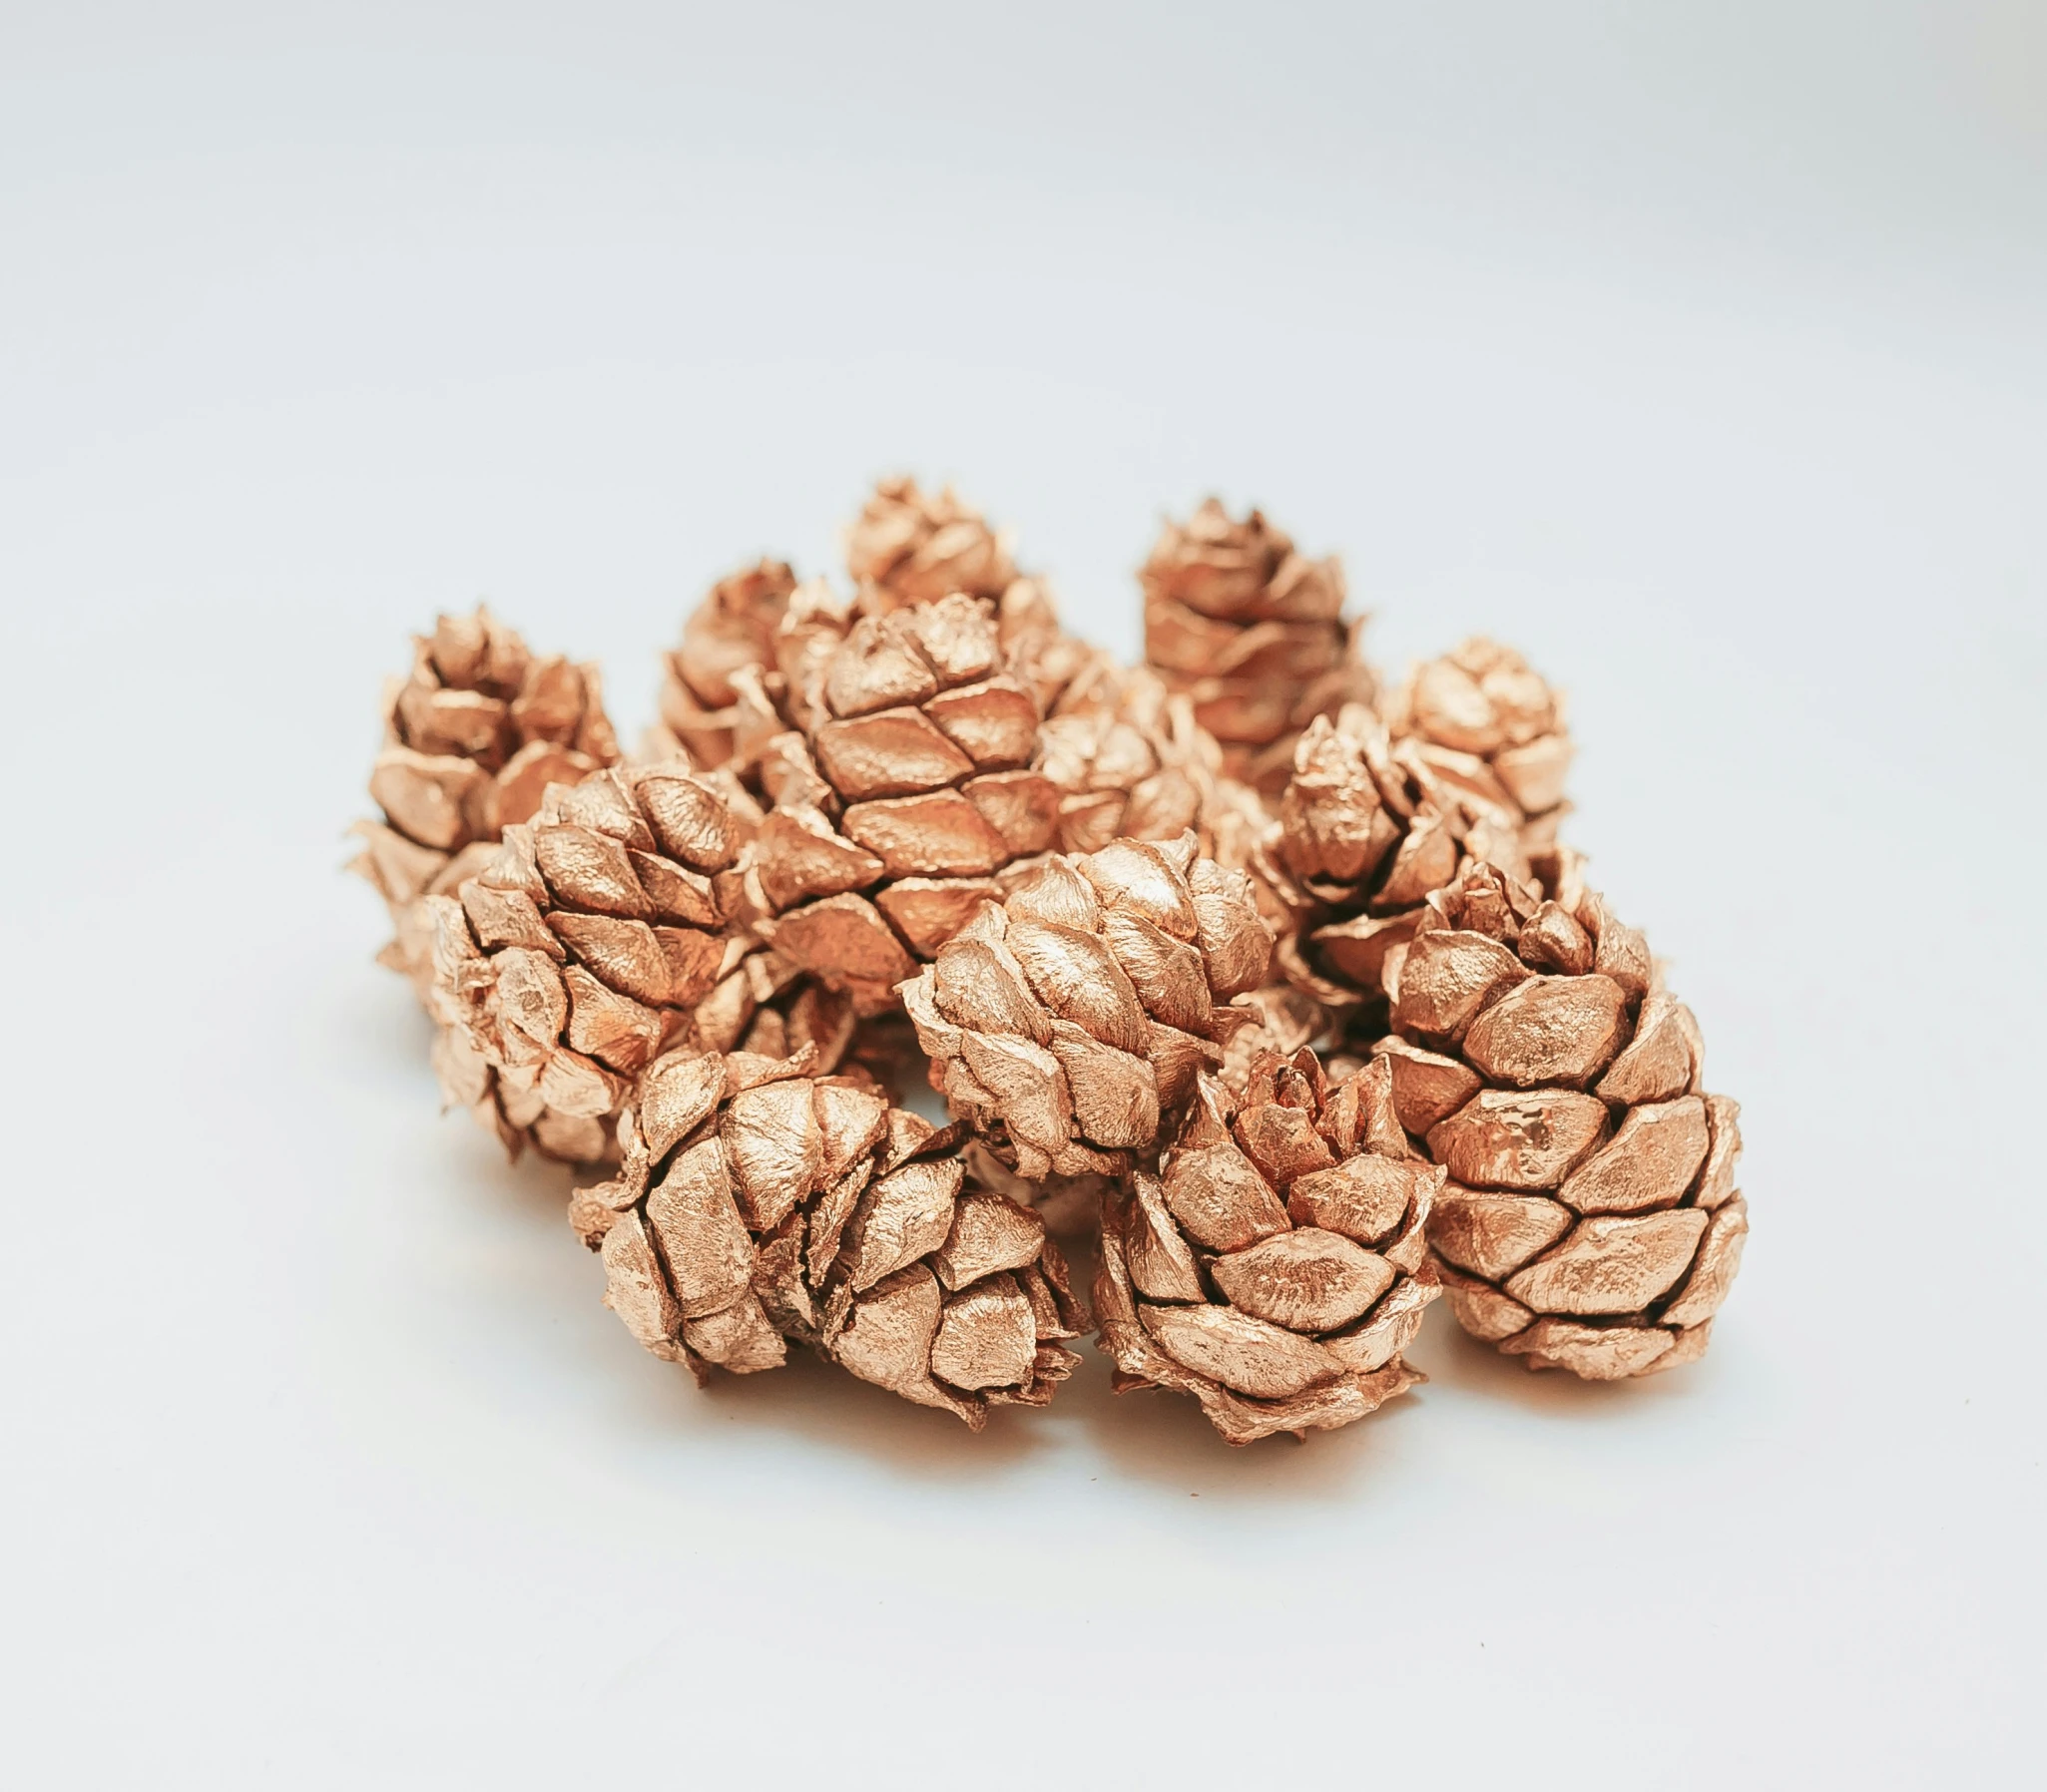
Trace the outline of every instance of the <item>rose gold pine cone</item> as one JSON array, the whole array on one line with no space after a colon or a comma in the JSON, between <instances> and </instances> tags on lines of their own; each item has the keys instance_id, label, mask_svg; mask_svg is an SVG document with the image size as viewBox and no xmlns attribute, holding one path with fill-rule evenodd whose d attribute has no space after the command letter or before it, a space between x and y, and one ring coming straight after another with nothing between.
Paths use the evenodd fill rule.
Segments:
<instances>
[{"instance_id":1,"label":"rose gold pine cone","mask_svg":"<svg viewBox=\"0 0 2047 1792\"><path fill-rule=\"evenodd\" d=\"M780 1366L789 1341L806 1345L860 1377L919 1404L945 1409L979 1431L992 1404L1044 1405L1080 1360L1059 1341L1076 1336L1088 1321L1068 1288L1064 1261L1035 1213L967 1181L956 1128L937 1131L859 1079L813 1076L807 1054L778 1063L755 1056L671 1053L647 1068L621 1123L621 1174L574 1197L570 1218L605 1261L608 1303L647 1348L707 1379L711 1365L746 1374Z\"/></svg>"},{"instance_id":2,"label":"rose gold pine cone","mask_svg":"<svg viewBox=\"0 0 2047 1792\"><path fill-rule=\"evenodd\" d=\"M846 568L856 584L879 589L893 605L929 603L955 593L998 600L1017 575L1007 541L990 528L980 513L962 502L949 487L927 495L912 478L898 477L879 481L844 538Z\"/></svg>"},{"instance_id":3,"label":"rose gold pine cone","mask_svg":"<svg viewBox=\"0 0 2047 1792\"><path fill-rule=\"evenodd\" d=\"M1425 897L1452 881L1472 856L1506 861L1523 874L1528 868L1519 848L1523 816L1437 778L1412 740L1394 740L1367 706L1347 704L1335 720L1316 716L1302 734L1277 816L1260 836L1255 819L1244 822L1218 849L1246 866L1267 914L1279 917L1279 961L1289 981L1332 1009L1359 1008L1375 1014L1383 1003L1385 956L1413 935Z\"/></svg>"},{"instance_id":4,"label":"rose gold pine cone","mask_svg":"<svg viewBox=\"0 0 2047 1792\"><path fill-rule=\"evenodd\" d=\"M432 925L422 903L426 895L450 893L494 852L503 825L524 820L536 810L548 782L577 779L618 758L617 742L603 705L597 670L556 656L534 657L521 638L480 608L470 617L439 617L432 635L415 638L412 670L387 687L384 703L385 737L368 784L382 818L354 824L364 847L351 866L385 897L395 934L378 961L408 977L425 1003L432 982Z\"/></svg>"},{"instance_id":5,"label":"rose gold pine cone","mask_svg":"<svg viewBox=\"0 0 2047 1792\"><path fill-rule=\"evenodd\" d=\"M1227 773L1261 788L1275 790L1285 781L1294 738L1314 715L1333 712L1345 701L1369 701L1374 684L1342 616L1345 589L1337 560L1307 560L1256 510L1236 523L1212 497L1184 525L1169 521L1140 574L1145 596L1146 660L1170 685L1192 697L1197 718L1223 745Z\"/></svg>"},{"instance_id":6,"label":"rose gold pine cone","mask_svg":"<svg viewBox=\"0 0 2047 1792\"><path fill-rule=\"evenodd\" d=\"M1520 846L1524 857L1539 856L1555 847L1557 825L1567 811L1565 780L1575 750L1568 731L1563 695L1536 673L1517 651L1483 638L1472 638L1444 657L1417 666L1387 705L1387 724L1394 738L1412 741L1416 758L1441 785L1463 792L1470 807L1500 813L1518 812L1522 816Z\"/></svg>"},{"instance_id":7,"label":"rose gold pine cone","mask_svg":"<svg viewBox=\"0 0 2047 1792\"><path fill-rule=\"evenodd\" d=\"M1091 698L1045 720L1040 768L1059 791L1058 849L1073 854L1098 850L1116 838L1170 840L1193 828L1204 840L1220 777L1221 748L1196 720L1188 698L1172 693L1154 672L1143 669L1096 679Z\"/></svg>"},{"instance_id":8,"label":"rose gold pine cone","mask_svg":"<svg viewBox=\"0 0 2047 1792\"><path fill-rule=\"evenodd\" d=\"M735 1045L762 1001L778 995L768 967L747 965L759 946L732 923L741 892L735 870L742 842L744 793L721 774L698 774L681 762L614 767L577 784L550 787L533 822L509 828L496 855L451 898L430 899L437 927L435 1002L461 1047L442 1068L449 1102L497 1113L509 1147L526 1135L548 1154L583 1161L601 1156L634 1075L673 1043ZM821 1017L810 1024L828 1033L834 1023Z\"/></svg>"},{"instance_id":9,"label":"rose gold pine cone","mask_svg":"<svg viewBox=\"0 0 2047 1792\"><path fill-rule=\"evenodd\" d=\"M828 986L849 992L863 1015L895 1008L895 988L961 926L976 904L999 893L996 873L1053 843L1058 793L1034 764L1039 750L1039 711L1026 687L1007 672L990 606L957 594L880 616L862 615L837 639L821 621L789 686L788 706L800 729L769 741L758 770L773 802L748 859L747 886L763 936Z\"/></svg>"},{"instance_id":10,"label":"rose gold pine cone","mask_svg":"<svg viewBox=\"0 0 2047 1792\"><path fill-rule=\"evenodd\" d=\"M1094 1290L1102 1344L1118 1365L1118 1391L1155 1386L1191 1392L1228 1443L1241 1445L1276 1432L1331 1429L1354 1422L1423 1378L1400 1360L1437 1288L1424 1232L1444 1172L1415 1157L1393 1114L1391 1069L1383 1059L1331 1087L1311 1051L1287 1058L1266 1053L1256 1062L1239 1101L1205 1075L1156 1175L1137 1170L1105 1213L1102 1264Z\"/></svg>"},{"instance_id":11,"label":"rose gold pine cone","mask_svg":"<svg viewBox=\"0 0 2047 1792\"><path fill-rule=\"evenodd\" d=\"M751 672L757 677L774 665L777 631L797 583L787 564L766 559L719 581L687 618L679 647L665 654L657 756L669 756L680 746L697 764L714 768L726 765L734 756L748 682L735 675Z\"/></svg>"},{"instance_id":12,"label":"rose gold pine cone","mask_svg":"<svg viewBox=\"0 0 2047 1792\"><path fill-rule=\"evenodd\" d=\"M1617 922L1601 897L1583 890L1571 860L1547 893L1479 864L1429 900L1419 929L1391 967L1397 1035L1375 1048L1391 1069L1395 1112L1452 1179L1434 1205L1428 1233L1453 1310L1466 1331L1530 1362L1604 1380L1657 1371L1697 1359L1736 1272L1748 1226L1746 1204L1734 1183L1740 1139L1735 1102L1702 1092L1702 1041L1690 1010L1667 995L1640 933Z\"/></svg>"},{"instance_id":13,"label":"rose gold pine cone","mask_svg":"<svg viewBox=\"0 0 2047 1792\"><path fill-rule=\"evenodd\" d=\"M959 1115L1026 1178L1120 1172L1156 1143L1163 1114L1191 1096L1197 1070L1220 1062L1222 1046L1242 1016L1221 1004L1264 983L1272 940L1253 903L1247 880L1199 856L1191 833L1167 844L1123 840L1082 858L1053 855L1001 903L986 902L902 992L931 1068L931 1080Z\"/></svg>"}]
</instances>

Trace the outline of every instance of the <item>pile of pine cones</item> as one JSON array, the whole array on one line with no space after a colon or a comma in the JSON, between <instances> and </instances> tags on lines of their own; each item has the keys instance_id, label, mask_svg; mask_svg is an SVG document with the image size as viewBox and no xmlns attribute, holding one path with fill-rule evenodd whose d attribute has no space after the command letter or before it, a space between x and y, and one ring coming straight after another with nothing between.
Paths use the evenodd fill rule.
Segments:
<instances>
[{"instance_id":1,"label":"pile of pine cones","mask_svg":"<svg viewBox=\"0 0 2047 1792\"><path fill-rule=\"evenodd\" d=\"M646 1347L705 1376L777 1367L791 1342L979 1429L991 1404L1043 1405L1082 1360L1067 1345L1092 1324L1124 1388L1184 1390L1231 1443L1351 1423L1420 1379L1401 1357L1439 1291L1467 1331L1539 1366L1607 1380L1683 1365L1703 1353L1746 1235L1735 1103L1703 1092L1699 1027L1558 836L1572 748L1559 695L1510 649L1472 640L1385 691L1361 658L1337 561L1307 559L1258 512L1235 521L1214 501L1165 530L1142 571L1147 664L1130 671L1063 630L1048 592L974 510L901 479L880 484L847 534L845 587L766 561L715 586L668 655L659 723L635 755L619 751L594 668L536 654L486 613L440 620L388 693L358 868L387 900L395 932L382 961L409 977L435 1023L441 1088L504 1140L601 1174L572 1197L570 1222L605 1263L609 1303ZM1098 1245L1092 1321L1073 1291L1056 1233ZM943 1126L906 1105L921 1080L944 1101Z\"/></svg>"}]
</instances>

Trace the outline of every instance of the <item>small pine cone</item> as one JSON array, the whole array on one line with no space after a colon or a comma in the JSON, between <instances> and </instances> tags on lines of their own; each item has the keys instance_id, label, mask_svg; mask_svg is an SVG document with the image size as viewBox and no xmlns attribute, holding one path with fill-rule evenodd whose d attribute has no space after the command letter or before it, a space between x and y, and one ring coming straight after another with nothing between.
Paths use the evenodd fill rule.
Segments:
<instances>
[{"instance_id":1,"label":"small pine cone","mask_svg":"<svg viewBox=\"0 0 2047 1792\"><path fill-rule=\"evenodd\" d=\"M1279 929L1279 960L1290 981L1330 1007L1377 1007L1383 1001L1386 957L1414 935L1426 896L1450 883L1472 856L1505 861L1521 874L1520 811L1482 804L1469 792L1434 780L1411 741L1393 741L1375 715L1363 705L1347 705L1334 722L1317 716L1302 734L1276 821L1249 849L1250 869L1270 908L1286 911L1293 925Z\"/></svg>"},{"instance_id":2,"label":"small pine cone","mask_svg":"<svg viewBox=\"0 0 2047 1792\"><path fill-rule=\"evenodd\" d=\"M1285 780L1295 737L1312 717L1333 712L1345 701L1370 701L1374 685L1342 617L1344 586L1337 560L1309 561L1256 509L1241 523L1232 521L1218 500L1211 498L1183 525L1169 521L1140 575L1145 595L1146 661L1176 689L1191 695L1198 720L1223 744L1227 773L1265 790L1277 790Z\"/></svg>"},{"instance_id":3,"label":"small pine cone","mask_svg":"<svg viewBox=\"0 0 2047 1792\"><path fill-rule=\"evenodd\" d=\"M1045 720L1040 768L1059 791L1058 848L1069 853L1095 852L1117 838L1169 841L1192 828L1206 841L1208 814L1216 799L1221 753L1213 737L1196 721L1188 698L1170 692L1156 674L1144 669L1097 680L1091 700Z\"/></svg>"},{"instance_id":4,"label":"small pine cone","mask_svg":"<svg viewBox=\"0 0 2047 1792\"><path fill-rule=\"evenodd\" d=\"M679 647L666 654L659 709L668 741L679 743L699 765L714 768L725 766L734 756L746 680L735 681L735 675L750 672L758 676L774 666L777 632L797 585L790 567L765 558L756 566L718 581L687 619Z\"/></svg>"},{"instance_id":5,"label":"small pine cone","mask_svg":"<svg viewBox=\"0 0 2047 1792\"><path fill-rule=\"evenodd\" d=\"M732 780L672 763L614 768L548 790L533 822L508 828L497 854L451 898L431 899L437 926L435 996L440 1016L494 1075L491 1097L509 1120L533 1109L602 1126L620 1112L635 1074L674 1043L736 1045L766 994L759 971L750 990L743 961L759 949L732 921L741 894L735 871L743 829L734 804L748 801ZM451 1103L478 1106L473 1077L446 1090ZM533 1132L533 1141L559 1156L553 1137Z\"/></svg>"},{"instance_id":6,"label":"small pine cone","mask_svg":"<svg viewBox=\"0 0 2047 1792\"><path fill-rule=\"evenodd\" d=\"M1420 928L1394 968L1396 1035L1374 1048L1391 1069L1397 1116L1451 1178L1430 1218L1430 1240L1454 1312L1466 1330L1537 1367L1564 1367L1587 1379L1613 1379L1676 1366L1701 1356L1738 1266L1749 1222L1734 1176L1740 1145L1736 1103L1701 1091L1703 1047L1693 1014L1665 992L1641 934L1617 922L1601 897L1582 890L1570 860L1550 894L1479 864L1429 900Z\"/></svg>"},{"instance_id":7,"label":"small pine cone","mask_svg":"<svg viewBox=\"0 0 2047 1792\"><path fill-rule=\"evenodd\" d=\"M1388 705L1387 723L1394 738L1413 741L1415 757L1434 779L1465 794L1473 807L1521 814L1521 854L1534 858L1555 848L1557 825L1567 811L1565 780L1575 749L1566 724L1564 698L1512 649L1475 637L1442 658L1417 666Z\"/></svg>"},{"instance_id":8,"label":"small pine cone","mask_svg":"<svg viewBox=\"0 0 2047 1792\"><path fill-rule=\"evenodd\" d=\"M432 925L422 903L426 895L450 893L494 851L502 826L529 818L550 781L574 781L618 758L617 740L604 710L597 669L554 656L535 657L519 637L481 608L472 617L438 617L432 636L416 638L412 671L385 690L385 742L372 769L369 788L383 818L354 824L364 847L351 866L385 897L395 932L378 961L408 977L425 1003L432 983Z\"/></svg>"},{"instance_id":9,"label":"small pine cone","mask_svg":"<svg viewBox=\"0 0 2047 1792\"><path fill-rule=\"evenodd\" d=\"M1391 1068L1382 1060L1342 1084L1330 1085L1311 1051L1285 1058L1268 1053L1257 1061L1240 1100L1205 1075L1156 1175L1138 1170L1105 1213L1101 1267L1094 1290L1102 1344L1118 1365L1118 1391L1157 1385L1192 1393L1225 1440L1237 1446L1277 1432L1333 1429L1355 1421L1423 1379L1400 1359L1438 1288L1424 1233L1444 1172L1414 1156L1393 1114Z\"/></svg>"},{"instance_id":10,"label":"small pine cone","mask_svg":"<svg viewBox=\"0 0 2047 1792\"><path fill-rule=\"evenodd\" d=\"M858 1078L818 1076L807 1052L786 1060L679 1052L662 1057L645 1071L621 1122L622 1166L616 1179L576 1193L570 1219L605 1262L608 1303L654 1354L687 1363L703 1383L713 1365L744 1374L780 1366L788 1342L800 1343L907 1400L948 1410L979 1431L991 1404L1044 1405L1080 1359L1058 1341L1077 1336L1088 1321L1070 1291L1063 1259L1035 1213L968 1182L956 1127L938 1131Z\"/></svg>"},{"instance_id":11,"label":"small pine cone","mask_svg":"<svg viewBox=\"0 0 2047 1792\"><path fill-rule=\"evenodd\" d=\"M875 588L893 605L930 603L956 593L997 600L1017 576L1007 542L948 488L928 495L909 477L880 480L844 539L847 570L857 585Z\"/></svg>"},{"instance_id":12,"label":"small pine cone","mask_svg":"<svg viewBox=\"0 0 2047 1792\"><path fill-rule=\"evenodd\" d=\"M958 930L977 904L1000 893L995 874L1053 844L1058 793L1034 764L1040 745L1039 711L1026 688L1005 670L991 607L962 594L880 615L861 615L828 653L809 653L787 699L801 729L770 740L758 772L773 803L750 852L746 885L764 937L829 987L850 992L862 1016L895 1008L895 989Z\"/></svg>"},{"instance_id":13,"label":"small pine cone","mask_svg":"<svg viewBox=\"0 0 2047 1792\"><path fill-rule=\"evenodd\" d=\"M902 992L931 1068L931 1081L959 1115L1026 1178L1121 1172L1156 1143L1163 1115L1190 1097L1198 1069L1216 1064L1241 1012L1220 1006L1265 982L1272 944L1244 878L1200 857L1191 832L1170 843L1120 841L1082 858L1053 855L1001 903L986 902Z\"/></svg>"},{"instance_id":14,"label":"small pine cone","mask_svg":"<svg viewBox=\"0 0 2047 1792\"><path fill-rule=\"evenodd\" d=\"M997 623L1001 642L1014 673L1030 687L1045 717L1093 711L1118 700L1131 675L1107 650L1066 632L1044 580L1024 575L1011 582L997 602Z\"/></svg>"}]
</instances>

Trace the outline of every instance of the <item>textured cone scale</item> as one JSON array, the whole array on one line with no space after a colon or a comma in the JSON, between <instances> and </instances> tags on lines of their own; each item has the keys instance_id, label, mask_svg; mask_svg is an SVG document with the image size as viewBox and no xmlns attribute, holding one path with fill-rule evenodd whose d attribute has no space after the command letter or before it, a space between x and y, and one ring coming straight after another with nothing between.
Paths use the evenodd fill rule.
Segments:
<instances>
[{"instance_id":1,"label":"textured cone scale","mask_svg":"<svg viewBox=\"0 0 2047 1792\"><path fill-rule=\"evenodd\" d=\"M1040 718L1035 699L1006 667L991 606L957 594L881 615L863 615L834 641L827 622L806 623L792 607L789 626L812 627L824 651L805 652L786 700L800 730L776 736L765 747L758 776L774 803L751 848L745 884L763 936L828 986L848 992L863 1015L894 1008L895 988L957 931L980 902L999 893L997 874L1054 844L1058 791L1034 765L1040 750Z\"/></svg>"},{"instance_id":2,"label":"textured cone scale","mask_svg":"<svg viewBox=\"0 0 2047 1792\"><path fill-rule=\"evenodd\" d=\"M1007 542L948 488L927 495L912 478L880 480L844 539L847 570L858 585L875 587L897 605L933 602L955 593L997 600L1017 576Z\"/></svg>"},{"instance_id":3,"label":"textured cone scale","mask_svg":"<svg viewBox=\"0 0 2047 1792\"><path fill-rule=\"evenodd\" d=\"M542 1110L550 1121L518 1120L552 1155L594 1158L638 1072L673 1043L728 1048L743 1039L763 1002L772 1002L793 980L792 968L762 962L758 946L730 923L740 895L737 866L747 798L728 777L695 772L680 760L608 769L576 785L551 786L533 822L509 828L496 855L450 899L436 897L436 1003L471 1055L492 1072L491 1100L507 1119ZM813 1003L804 1020L822 1038L843 1029ZM478 1105L472 1078L447 1089L450 1102Z\"/></svg>"},{"instance_id":4,"label":"textured cone scale","mask_svg":"<svg viewBox=\"0 0 2047 1792\"><path fill-rule=\"evenodd\" d=\"M502 827L533 815L548 782L576 780L618 758L617 741L603 706L597 670L554 656L534 656L518 635L480 608L472 617L439 617L433 635L416 638L412 672L387 687L384 706L385 737L368 785L382 818L354 825L365 845L351 866L378 890L389 907L395 934L379 961L407 976L426 1003L432 982L433 929L423 898L451 892L493 852Z\"/></svg>"},{"instance_id":5,"label":"textured cone scale","mask_svg":"<svg viewBox=\"0 0 2047 1792\"><path fill-rule=\"evenodd\" d=\"M679 647L665 655L660 712L667 739L680 745L701 765L720 768L734 757L747 685L744 673L763 674L774 665L777 631L797 583L785 563L763 559L757 566L720 580L687 619Z\"/></svg>"},{"instance_id":6,"label":"textured cone scale","mask_svg":"<svg viewBox=\"0 0 2047 1792\"><path fill-rule=\"evenodd\" d=\"M1438 1289L1424 1232L1445 1172L1414 1155L1393 1113L1391 1067L1375 1061L1345 1083L1330 1085L1311 1051L1286 1058L1269 1052L1255 1062L1241 1099L1205 1075L1156 1175L1135 1171L1104 1213L1102 1266L1094 1289L1101 1343L1117 1364L1119 1390L1159 1386L1192 1393L1225 1440L1238 1446L1275 1433L1332 1429L1353 1422L1422 1379L1400 1359Z\"/></svg>"},{"instance_id":7,"label":"textured cone scale","mask_svg":"<svg viewBox=\"0 0 2047 1792\"><path fill-rule=\"evenodd\" d=\"M1001 902L984 902L902 993L931 1067L931 1081L952 1107L1026 1178L1120 1172L1155 1146L1163 1114L1190 1097L1197 1071L1220 1062L1222 1046L1245 1015L1222 1005L1265 982L1272 939L1254 904L1247 879L1201 856L1190 832L1170 843L1121 840L1089 856L1052 855Z\"/></svg>"},{"instance_id":8,"label":"textured cone scale","mask_svg":"<svg viewBox=\"0 0 2047 1792\"><path fill-rule=\"evenodd\" d=\"M1169 521L1140 575L1145 596L1146 661L1173 688L1191 697L1197 719L1223 744L1228 774L1272 791L1283 784L1298 731L1315 715L1334 712L1345 700L1369 700L1373 685L1342 617L1344 586L1336 560L1309 561L1256 509L1242 522L1232 521L1218 500L1209 499L1185 525Z\"/></svg>"},{"instance_id":9,"label":"textured cone scale","mask_svg":"<svg viewBox=\"0 0 2047 1792\"><path fill-rule=\"evenodd\" d=\"M978 1431L991 1404L1044 1405L1080 1360L1058 1341L1078 1335L1087 1320L1069 1291L1064 1261L1035 1213L968 1181L956 1129L937 1131L858 1078L816 1076L807 1052L788 1059L675 1052L648 1066L620 1122L622 1162L617 1178L576 1193L571 1220L605 1262L608 1303L649 1351L688 1364L702 1383L715 1365L742 1374L780 1366L792 1341L913 1402L948 1410Z\"/></svg>"},{"instance_id":10,"label":"textured cone scale","mask_svg":"<svg viewBox=\"0 0 2047 1792\"><path fill-rule=\"evenodd\" d=\"M1413 742L1414 757L1439 784L1465 793L1474 810L1521 816L1519 848L1524 857L1538 857L1555 848L1557 825L1566 811L1565 779L1575 750L1566 725L1564 699L1513 650L1483 638L1472 638L1447 655L1416 667L1387 706L1387 722L1395 738Z\"/></svg>"},{"instance_id":11,"label":"textured cone scale","mask_svg":"<svg viewBox=\"0 0 2047 1792\"><path fill-rule=\"evenodd\" d=\"M1389 1070L1398 1120L1449 1177L1429 1220L1429 1238L1453 1311L1467 1331L1529 1361L1602 1381L1659 1370L1697 1359L1737 1269L1748 1227L1746 1203L1734 1185L1740 1138L1735 1102L1702 1092L1702 1040L1691 1012L1666 993L1640 933L1617 922L1601 897L1583 890L1570 859L1547 891L1478 864L1433 897L1395 972L1394 1036L1374 1049Z\"/></svg>"}]
</instances>

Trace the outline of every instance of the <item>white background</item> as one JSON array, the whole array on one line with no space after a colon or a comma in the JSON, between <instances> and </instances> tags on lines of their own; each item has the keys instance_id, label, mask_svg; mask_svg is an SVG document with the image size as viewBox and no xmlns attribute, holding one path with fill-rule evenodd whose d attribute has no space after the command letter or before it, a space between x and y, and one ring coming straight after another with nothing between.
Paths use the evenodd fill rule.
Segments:
<instances>
[{"instance_id":1,"label":"white background","mask_svg":"<svg viewBox=\"0 0 2047 1792\"><path fill-rule=\"evenodd\" d=\"M0 1255L0 1773L11 1785L1992 1785L2035 1767L2043 1662L2042 720L2047 701L2047 25L2037 4L846 7L102 7L0 4L0 599L6 615L7 1248ZM1186 1403L1110 1395L1096 1360L1045 1415L1006 1413L981 1437L812 1365L700 1393L629 1340L559 1214L567 1180L436 1115L422 1019L372 957L384 919L340 865L374 739L377 683L436 610L487 596L538 645L603 657L622 723L650 717L657 650L713 575L769 548L818 570L872 474L955 475L1104 642L1136 646L1134 571L1161 513L1218 489L1343 557L1386 664L1496 630L1570 689L1582 747L1573 833L1703 1018L1713 1084L1743 1101L1755 1239L1706 1363L1633 1387L1538 1379L1461 1341L1439 1306L1415 1353L1430 1385L1348 1433L1228 1452Z\"/></svg>"}]
</instances>

